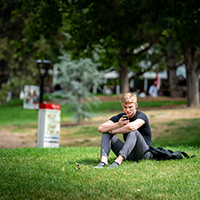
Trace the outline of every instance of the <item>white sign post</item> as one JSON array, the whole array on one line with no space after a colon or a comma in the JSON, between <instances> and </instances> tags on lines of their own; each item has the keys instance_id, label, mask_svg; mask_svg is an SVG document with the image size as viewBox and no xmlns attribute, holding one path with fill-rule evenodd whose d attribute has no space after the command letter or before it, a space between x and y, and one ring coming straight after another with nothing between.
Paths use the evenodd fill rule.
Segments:
<instances>
[{"instance_id":1,"label":"white sign post","mask_svg":"<svg viewBox=\"0 0 200 200\"><path fill-rule=\"evenodd\" d=\"M40 103L39 105L38 122L38 126L37 143L37 147L59 147L60 135L60 131L61 109L61 105L56 104Z\"/></svg>"}]
</instances>

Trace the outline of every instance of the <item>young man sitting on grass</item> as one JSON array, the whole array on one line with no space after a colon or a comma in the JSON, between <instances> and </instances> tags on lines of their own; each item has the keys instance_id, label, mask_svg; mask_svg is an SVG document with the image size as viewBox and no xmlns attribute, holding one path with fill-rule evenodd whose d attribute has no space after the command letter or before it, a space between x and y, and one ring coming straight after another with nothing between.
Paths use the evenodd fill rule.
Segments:
<instances>
[{"instance_id":1,"label":"young man sitting on grass","mask_svg":"<svg viewBox=\"0 0 200 200\"><path fill-rule=\"evenodd\" d=\"M124 112L118 114L112 117L106 122L100 125L98 131L102 133L101 150L101 162L93 168L102 168L108 165L108 159L111 148L117 157L115 161L108 167L110 168L117 167L122 164L123 160L136 161L143 159L148 159L153 157L151 152L147 150L152 146L151 131L148 119L146 115L142 112L135 109L138 107L137 98L135 94L131 93L125 93L121 99L121 104ZM123 136L125 143L120 140L115 134L123 134ZM128 120L124 115L128 115Z\"/></svg>"}]
</instances>

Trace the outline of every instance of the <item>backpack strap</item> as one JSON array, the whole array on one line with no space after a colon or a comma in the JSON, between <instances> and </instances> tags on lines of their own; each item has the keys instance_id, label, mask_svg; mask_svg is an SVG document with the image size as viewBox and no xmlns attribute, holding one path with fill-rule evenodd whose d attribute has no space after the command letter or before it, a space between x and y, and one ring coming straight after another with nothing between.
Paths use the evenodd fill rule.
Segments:
<instances>
[{"instance_id":1,"label":"backpack strap","mask_svg":"<svg viewBox=\"0 0 200 200\"><path fill-rule=\"evenodd\" d=\"M172 153L172 155L176 156L181 155L182 156L183 155L184 157L186 157L186 158L194 158L196 155L193 155L191 157L188 154L182 151L176 151L176 152ZM181 154L183 154L181 155Z\"/></svg>"}]
</instances>

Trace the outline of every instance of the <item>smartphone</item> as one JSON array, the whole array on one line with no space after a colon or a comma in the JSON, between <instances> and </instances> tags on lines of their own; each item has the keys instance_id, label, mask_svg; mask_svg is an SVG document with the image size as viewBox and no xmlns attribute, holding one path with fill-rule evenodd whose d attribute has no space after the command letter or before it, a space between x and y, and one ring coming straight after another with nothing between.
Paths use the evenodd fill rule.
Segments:
<instances>
[{"instance_id":1,"label":"smartphone","mask_svg":"<svg viewBox=\"0 0 200 200\"><path fill-rule=\"evenodd\" d=\"M124 121L129 119L128 115L123 115L122 117L124 118L123 122Z\"/></svg>"}]
</instances>

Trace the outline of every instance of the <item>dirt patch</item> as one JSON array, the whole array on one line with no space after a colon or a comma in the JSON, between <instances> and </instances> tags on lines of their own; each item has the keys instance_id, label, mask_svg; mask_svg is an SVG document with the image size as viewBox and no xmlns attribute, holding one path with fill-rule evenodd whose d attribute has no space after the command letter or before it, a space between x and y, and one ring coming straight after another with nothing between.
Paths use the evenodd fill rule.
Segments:
<instances>
[{"instance_id":1,"label":"dirt patch","mask_svg":"<svg viewBox=\"0 0 200 200\"><path fill-rule=\"evenodd\" d=\"M15 148L32 147L36 147L37 134L37 130L35 129L29 130L28 133L19 133L12 130L13 129L12 127L8 128L9 127L2 127L4 128L0 128L0 139L1 137L0 144L0 148Z\"/></svg>"}]
</instances>

